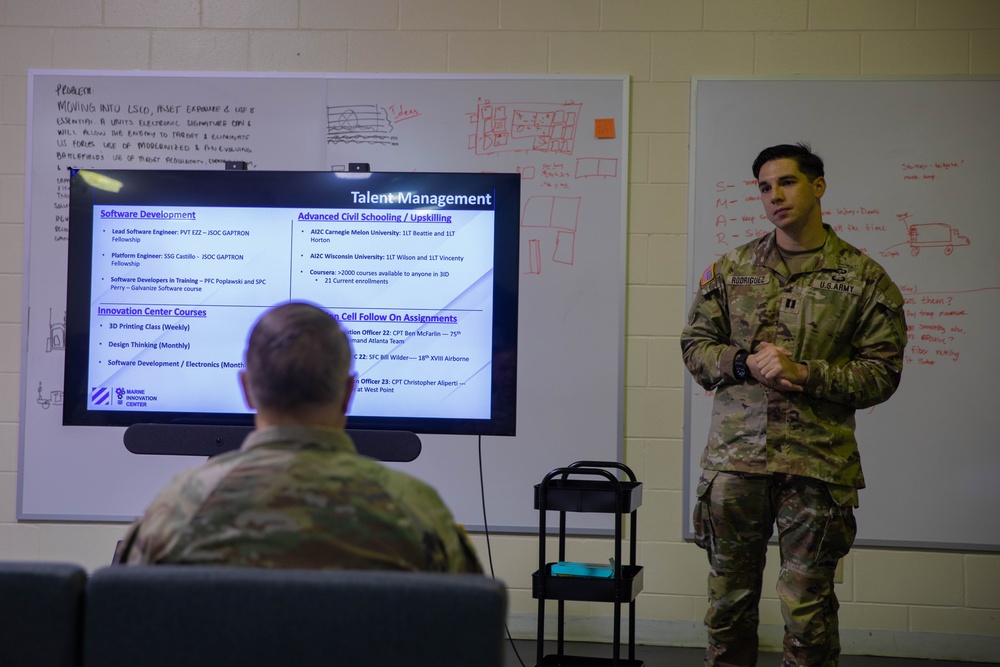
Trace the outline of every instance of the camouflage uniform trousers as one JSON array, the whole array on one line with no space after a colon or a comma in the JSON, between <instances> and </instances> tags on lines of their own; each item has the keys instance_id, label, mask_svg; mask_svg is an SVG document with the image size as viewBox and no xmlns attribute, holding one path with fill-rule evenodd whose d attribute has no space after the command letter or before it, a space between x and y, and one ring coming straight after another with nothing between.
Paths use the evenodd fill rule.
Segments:
<instances>
[{"instance_id":1,"label":"camouflage uniform trousers","mask_svg":"<svg viewBox=\"0 0 1000 667\"><path fill-rule=\"evenodd\" d=\"M851 503L843 503L845 487L836 487L814 479L781 474L758 475L705 471L700 483L694 516L695 542L707 551L711 569L708 580L709 606L705 619L708 637L705 665L757 665L759 605L768 542L777 523L781 558L781 565L777 587L785 628L782 667L837 666L840 652L837 600L833 580L837 563L851 548L857 531Z\"/></svg>"}]
</instances>

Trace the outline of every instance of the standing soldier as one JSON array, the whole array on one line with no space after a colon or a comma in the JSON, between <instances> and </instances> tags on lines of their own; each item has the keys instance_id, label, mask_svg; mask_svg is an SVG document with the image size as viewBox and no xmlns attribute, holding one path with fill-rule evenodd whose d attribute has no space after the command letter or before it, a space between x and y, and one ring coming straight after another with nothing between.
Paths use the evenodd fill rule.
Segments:
<instances>
[{"instance_id":1,"label":"standing soldier","mask_svg":"<svg viewBox=\"0 0 1000 667\"><path fill-rule=\"evenodd\" d=\"M899 386L907 337L901 292L878 263L838 237L822 219L821 200L826 188L823 161L804 144L776 146L763 150L752 165L765 211L775 230L726 254L704 271L680 344L686 366L700 386L715 392L710 435L700 462L703 469L694 516L695 541L707 551L710 564L706 665L756 665L758 650L758 610L767 545L776 523L782 563L777 586L785 627L783 666L837 665L840 651L834 573L838 561L850 550L857 532L853 509L858 506L858 490L865 486L855 434L855 411L886 401Z\"/></svg>"}]
</instances>

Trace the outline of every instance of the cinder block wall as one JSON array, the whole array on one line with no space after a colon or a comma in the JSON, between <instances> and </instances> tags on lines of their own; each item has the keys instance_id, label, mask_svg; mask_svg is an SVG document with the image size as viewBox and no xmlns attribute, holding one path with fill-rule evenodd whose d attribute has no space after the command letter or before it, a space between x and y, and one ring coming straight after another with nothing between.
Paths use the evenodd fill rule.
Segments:
<instances>
[{"instance_id":1,"label":"cinder block wall","mask_svg":"<svg viewBox=\"0 0 1000 667\"><path fill-rule=\"evenodd\" d=\"M94 569L106 563L124 528L121 524L19 523L15 521L22 286L27 72L30 68L152 70L628 74L632 82L626 396L626 461L646 484L640 517L640 560L646 568L645 588L638 602L638 635L644 643L700 645L707 562L700 550L681 540L683 373L677 338L684 320L690 84L692 75L844 76L1000 75L1000 0L253 0L0 0L0 559L70 560ZM984 660L1000 655L1000 554L857 549L844 561L841 619L847 652ZM492 535L489 546L497 575L511 586L511 627L515 636L533 637L536 603L530 595L530 574L537 567L536 540L530 536ZM570 604L570 638L608 640L608 605ZM781 621L776 596L766 588L762 612L766 642L778 646ZM573 554L602 561L608 545L602 539L579 539ZM485 561L488 547L484 535L475 538Z\"/></svg>"}]
</instances>

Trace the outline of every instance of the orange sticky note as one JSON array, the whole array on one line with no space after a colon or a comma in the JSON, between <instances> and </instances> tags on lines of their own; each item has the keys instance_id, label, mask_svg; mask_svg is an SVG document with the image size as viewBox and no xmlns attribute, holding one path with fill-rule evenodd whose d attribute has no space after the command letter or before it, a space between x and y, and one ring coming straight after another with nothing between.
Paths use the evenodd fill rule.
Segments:
<instances>
[{"instance_id":1,"label":"orange sticky note","mask_svg":"<svg viewBox=\"0 0 1000 667\"><path fill-rule=\"evenodd\" d=\"M615 137L615 126L613 118L605 118L601 119L595 119L594 124L594 130L595 138L602 139L609 139Z\"/></svg>"}]
</instances>

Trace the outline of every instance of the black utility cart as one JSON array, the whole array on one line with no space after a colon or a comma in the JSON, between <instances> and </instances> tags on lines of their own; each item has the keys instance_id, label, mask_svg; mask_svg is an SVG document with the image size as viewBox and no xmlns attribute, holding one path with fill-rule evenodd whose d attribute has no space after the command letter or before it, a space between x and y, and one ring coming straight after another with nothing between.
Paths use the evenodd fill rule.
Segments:
<instances>
[{"instance_id":1,"label":"black utility cart","mask_svg":"<svg viewBox=\"0 0 1000 667\"><path fill-rule=\"evenodd\" d=\"M643 568L636 565L636 525L637 509L641 504L642 488L631 469L619 462L580 461L548 473L540 484L535 486L535 507L539 512L539 569L533 575L533 597L538 599L537 667L641 667L644 662L635 660L635 600L643 586ZM558 562L566 562L566 512L606 513L614 515L614 559L612 565L613 575L609 578L585 576L559 576L552 573L553 563L546 563L546 517L548 511L559 511ZM614 635L611 659L564 655L564 610L566 600L608 602L614 604ZM546 600L558 600L558 622L557 653L544 656L544 624ZM628 659L621 658L621 606L624 602L629 604ZM629 550L628 563L623 563L622 555L623 515L630 515ZM629 480L620 482L613 469L623 471Z\"/></svg>"}]
</instances>

